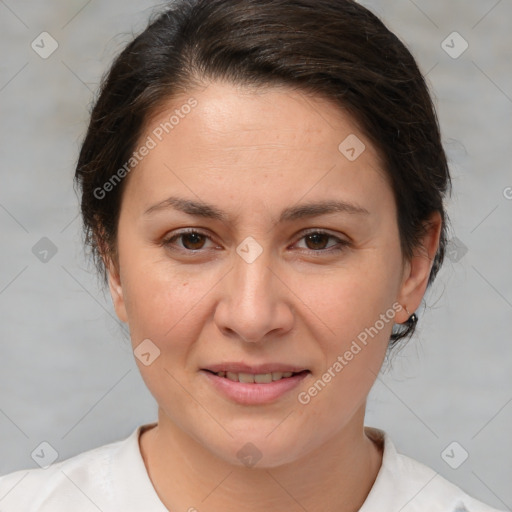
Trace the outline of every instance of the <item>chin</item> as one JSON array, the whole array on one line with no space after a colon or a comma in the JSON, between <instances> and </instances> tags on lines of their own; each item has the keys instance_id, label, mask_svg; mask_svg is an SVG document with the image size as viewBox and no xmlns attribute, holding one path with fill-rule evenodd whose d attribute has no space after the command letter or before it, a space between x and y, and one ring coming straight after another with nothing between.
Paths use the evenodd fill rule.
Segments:
<instances>
[{"instance_id":1,"label":"chin","mask_svg":"<svg viewBox=\"0 0 512 512\"><path fill-rule=\"evenodd\" d=\"M225 441L227 443L209 447L213 454L227 463L241 468L254 469L269 469L293 463L304 454L303 442L295 438L289 433L283 437L283 434L279 435L275 432L268 436L269 429L262 429L263 433L251 435L244 434L234 435ZM298 446L301 446L300 451L296 451Z\"/></svg>"}]
</instances>

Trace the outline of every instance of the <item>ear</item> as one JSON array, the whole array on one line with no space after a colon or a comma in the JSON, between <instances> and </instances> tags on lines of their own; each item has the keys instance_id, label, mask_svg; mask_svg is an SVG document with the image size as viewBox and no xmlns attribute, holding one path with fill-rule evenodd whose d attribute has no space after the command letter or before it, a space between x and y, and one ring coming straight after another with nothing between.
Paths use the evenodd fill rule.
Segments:
<instances>
[{"instance_id":1,"label":"ear","mask_svg":"<svg viewBox=\"0 0 512 512\"><path fill-rule=\"evenodd\" d=\"M117 317L123 322L127 324L128 320L123 293L122 285L120 276L120 272L117 265L109 261L107 266L108 274L108 281L110 292Z\"/></svg>"},{"instance_id":2,"label":"ear","mask_svg":"<svg viewBox=\"0 0 512 512\"><path fill-rule=\"evenodd\" d=\"M96 230L93 234L96 247L100 255L108 275L108 283L112 300L116 314L122 322L127 323L128 321L122 287L118 254L116 250L112 250L107 241L108 239L106 232L99 218L96 219Z\"/></svg>"},{"instance_id":3,"label":"ear","mask_svg":"<svg viewBox=\"0 0 512 512\"><path fill-rule=\"evenodd\" d=\"M404 308L397 316L396 323L403 323L410 317L405 308L406 306L411 314L418 308L425 293L436 253L437 253L442 225L442 220L440 212L436 211L431 216L426 224L427 228L427 233L423 236L420 247L416 249L412 258L405 265L398 301Z\"/></svg>"}]
</instances>

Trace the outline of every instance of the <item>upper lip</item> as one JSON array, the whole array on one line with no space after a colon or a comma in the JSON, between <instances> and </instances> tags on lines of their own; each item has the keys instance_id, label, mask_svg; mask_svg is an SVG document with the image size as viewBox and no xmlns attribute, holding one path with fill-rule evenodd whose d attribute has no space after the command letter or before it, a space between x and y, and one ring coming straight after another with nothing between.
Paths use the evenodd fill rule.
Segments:
<instances>
[{"instance_id":1,"label":"upper lip","mask_svg":"<svg viewBox=\"0 0 512 512\"><path fill-rule=\"evenodd\" d=\"M203 368L204 369L216 373L224 371L228 371L234 373L265 374L275 372L290 372L297 373L308 369L304 367L282 363L271 363L252 365L240 362L227 362L225 363L213 364Z\"/></svg>"}]
</instances>

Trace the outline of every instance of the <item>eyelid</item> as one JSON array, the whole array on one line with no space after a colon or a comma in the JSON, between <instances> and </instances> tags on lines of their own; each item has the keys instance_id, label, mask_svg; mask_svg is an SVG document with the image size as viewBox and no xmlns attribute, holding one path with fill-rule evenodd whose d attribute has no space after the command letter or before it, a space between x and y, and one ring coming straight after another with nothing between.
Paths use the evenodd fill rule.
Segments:
<instances>
[{"instance_id":1,"label":"eyelid","mask_svg":"<svg viewBox=\"0 0 512 512\"><path fill-rule=\"evenodd\" d=\"M334 234L327 230L322 228L309 228L300 232L301 236L303 237L308 235L309 234L323 234L337 239L340 241L346 241L348 244L348 240L344 240L337 235L339 234Z\"/></svg>"}]
</instances>

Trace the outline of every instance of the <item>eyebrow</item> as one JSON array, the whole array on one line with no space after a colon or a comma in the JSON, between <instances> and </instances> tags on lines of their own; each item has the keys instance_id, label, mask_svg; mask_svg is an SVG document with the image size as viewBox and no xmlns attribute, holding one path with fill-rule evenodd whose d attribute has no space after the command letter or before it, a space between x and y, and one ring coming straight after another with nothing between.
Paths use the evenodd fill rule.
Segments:
<instances>
[{"instance_id":1,"label":"eyebrow","mask_svg":"<svg viewBox=\"0 0 512 512\"><path fill-rule=\"evenodd\" d=\"M361 206L352 203L341 201L328 200L289 207L282 211L279 220L280 223L292 221L305 218L340 212L355 215L369 215L369 211ZM146 209L143 215L147 215L170 208L181 211L189 215L198 217L215 219L224 222L228 222L229 215L215 206L199 201L194 201L187 199L176 197L170 197Z\"/></svg>"}]
</instances>

